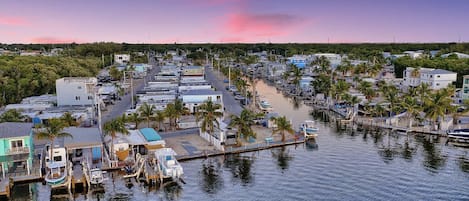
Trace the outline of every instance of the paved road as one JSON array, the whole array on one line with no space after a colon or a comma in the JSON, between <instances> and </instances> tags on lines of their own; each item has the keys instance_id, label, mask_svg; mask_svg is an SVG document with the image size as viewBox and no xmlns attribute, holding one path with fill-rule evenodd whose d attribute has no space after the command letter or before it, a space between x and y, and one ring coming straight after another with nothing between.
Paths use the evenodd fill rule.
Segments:
<instances>
[{"instance_id":1,"label":"paved road","mask_svg":"<svg viewBox=\"0 0 469 201\"><path fill-rule=\"evenodd\" d=\"M223 101L225 108L225 112L228 113L228 117L231 114L240 115L240 114L243 109L240 104L239 101L235 100L233 95L232 94L232 93L227 90L226 89L226 83L223 83L224 76L220 76L220 78L217 77L218 72L215 72L211 69L207 67L205 69L207 81L213 85L218 91L222 91L223 95Z\"/></svg>"},{"instance_id":2,"label":"paved road","mask_svg":"<svg viewBox=\"0 0 469 201\"><path fill-rule=\"evenodd\" d=\"M131 93L127 93L126 95L122 96L120 101L116 101L114 105L111 105L107 107L107 111L103 111L102 114L102 124L106 123L106 122L115 118L123 114L126 110L130 109L131 103ZM150 64L154 66L153 67L152 70L148 73L145 79L138 79L134 79L133 83L134 85L134 96L136 91L143 89L145 85L145 84L144 80L147 82L153 80L155 75L160 71L161 67L157 65L156 60L155 62L154 58L150 58Z\"/></svg>"},{"instance_id":3,"label":"paved road","mask_svg":"<svg viewBox=\"0 0 469 201\"><path fill-rule=\"evenodd\" d=\"M187 129L174 131L164 132L159 133L159 134L162 138L173 137L177 137L187 135L195 134L199 134L199 128L191 128Z\"/></svg>"}]
</instances>

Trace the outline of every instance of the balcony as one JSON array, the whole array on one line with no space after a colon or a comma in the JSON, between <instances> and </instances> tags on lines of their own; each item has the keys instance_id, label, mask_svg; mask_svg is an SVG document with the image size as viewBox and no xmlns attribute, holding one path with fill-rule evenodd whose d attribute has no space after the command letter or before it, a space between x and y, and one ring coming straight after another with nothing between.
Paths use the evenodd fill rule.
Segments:
<instances>
[{"instance_id":1,"label":"balcony","mask_svg":"<svg viewBox=\"0 0 469 201\"><path fill-rule=\"evenodd\" d=\"M29 153L30 151L29 147L13 147L9 149L8 150L8 154L16 154Z\"/></svg>"}]
</instances>

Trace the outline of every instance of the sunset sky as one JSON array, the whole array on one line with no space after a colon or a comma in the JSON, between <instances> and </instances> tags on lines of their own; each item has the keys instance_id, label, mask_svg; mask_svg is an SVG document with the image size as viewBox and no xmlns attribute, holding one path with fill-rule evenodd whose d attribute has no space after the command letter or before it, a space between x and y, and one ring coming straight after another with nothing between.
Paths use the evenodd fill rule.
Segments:
<instances>
[{"instance_id":1,"label":"sunset sky","mask_svg":"<svg viewBox=\"0 0 469 201\"><path fill-rule=\"evenodd\" d=\"M105 41L136 43L225 43L236 42L247 43L262 42L283 43L294 42L317 43L388 42L448 42L469 41L469 0L136 0L123 2L111 0L0 0L0 43L64 43L75 42L79 43Z\"/></svg>"}]
</instances>

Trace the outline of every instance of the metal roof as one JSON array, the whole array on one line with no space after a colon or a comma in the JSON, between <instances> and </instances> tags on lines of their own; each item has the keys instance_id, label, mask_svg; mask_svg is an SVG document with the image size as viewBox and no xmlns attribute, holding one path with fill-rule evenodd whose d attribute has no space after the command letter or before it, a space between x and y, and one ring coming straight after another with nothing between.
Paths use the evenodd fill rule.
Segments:
<instances>
[{"instance_id":1,"label":"metal roof","mask_svg":"<svg viewBox=\"0 0 469 201\"><path fill-rule=\"evenodd\" d=\"M0 138L7 138L16 137L29 136L31 131L32 131L33 125L33 123L13 122L2 122L4 123L0 123Z\"/></svg>"}]
</instances>

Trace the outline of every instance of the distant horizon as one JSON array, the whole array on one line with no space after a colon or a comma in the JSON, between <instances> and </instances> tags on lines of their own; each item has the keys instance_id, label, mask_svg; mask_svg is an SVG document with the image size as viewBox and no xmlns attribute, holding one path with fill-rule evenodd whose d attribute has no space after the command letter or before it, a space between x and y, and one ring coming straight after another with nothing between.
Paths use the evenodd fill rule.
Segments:
<instances>
[{"instance_id":1,"label":"distant horizon","mask_svg":"<svg viewBox=\"0 0 469 201\"><path fill-rule=\"evenodd\" d=\"M94 1L90 0L72 1L42 0L23 0L21 1L3 1L0 10L0 43L9 44L40 44L91 43L95 41L113 41L117 43L144 44L229 43L327 43L331 44L362 43L436 43L469 42L469 27L466 22L469 17L469 2L465 0L416 0L412 1L402 0L389 1L379 0L361 0L357 1L343 0L255 0L155 0L115 1L110 0Z\"/></svg>"},{"instance_id":2,"label":"distant horizon","mask_svg":"<svg viewBox=\"0 0 469 201\"><path fill-rule=\"evenodd\" d=\"M122 44L137 45L252 45L261 44L270 45L268 44L277 45L286 45L290 44L309 45L328 45L326 44L333 45L350 45L371 44L375 44L380 45L389 44L387 45L394 44L398 45L401 44L469 44L469 40L468 42L361 42L339 43L331 43L309 42L292 42L280 43L282 42L276 43L257 42L247 43L212 43L208 42L204 43L200 42L201 43L134 43L122 42L100 41L90 42L77 43L73 42L69 43L1 43L0 41L0 45L70 45L74 44L79 45L89 44L106 43Z\"/></svg>"}]
</instances>

